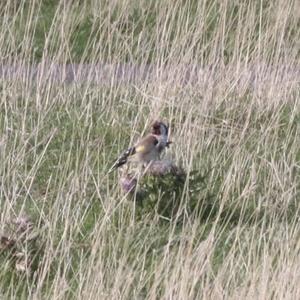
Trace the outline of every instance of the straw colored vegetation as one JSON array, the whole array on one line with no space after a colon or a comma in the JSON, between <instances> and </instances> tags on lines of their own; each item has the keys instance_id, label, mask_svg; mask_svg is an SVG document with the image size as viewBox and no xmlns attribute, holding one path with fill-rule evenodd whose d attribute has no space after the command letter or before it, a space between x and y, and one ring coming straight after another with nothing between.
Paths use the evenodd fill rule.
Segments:
<instances>
[{"instance_id":1,"label":"straw colored vegetation","mask_svg":"<svg viewBox=\"0 0 300 300\"><path fill-rule=\"evenodd\" d=\"M299 207L300 177L299 28L300 6L297 0L253 1L170 1L139 0L129 1L62 1L21 0L0 2L0 39L1 69L15 64L19 73L1 72L0 87L0 160L0 299L300 299L300 214ZM118 173L106 174L117 155L148 129L151 122L158 118L170 123L172 143L165 156L184 169L186 176L178 182L172 177L153 178L143 183L146 196L141 203L124 195L118 183ZM50 74L53 66L61 68L70 63L95 65L99 64L128 64L134 67L151 66L153 72L150 79L123 82L113 75L103 83L83 78L72 81L55 80ZM32 77L25 71L38 64L44 70Z\"/></svg>"}]
</instances>

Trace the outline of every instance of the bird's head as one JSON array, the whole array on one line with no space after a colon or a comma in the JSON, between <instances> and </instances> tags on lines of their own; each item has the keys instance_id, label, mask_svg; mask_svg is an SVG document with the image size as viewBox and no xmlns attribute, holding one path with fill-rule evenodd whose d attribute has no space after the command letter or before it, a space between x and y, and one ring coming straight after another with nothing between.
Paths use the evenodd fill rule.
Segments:
<instances>
[{"instance_id":1,"label":"bird's head","mask_svg":"<svg viewBox=\"0 0 300 300\"><path fill-rule=\"evenodd\" d=\"M169 131L169 127L164 123L159 121L155 121L151 126L151 133L158 136L166 136L167 138Z\"/></svg>"}]
</instances>

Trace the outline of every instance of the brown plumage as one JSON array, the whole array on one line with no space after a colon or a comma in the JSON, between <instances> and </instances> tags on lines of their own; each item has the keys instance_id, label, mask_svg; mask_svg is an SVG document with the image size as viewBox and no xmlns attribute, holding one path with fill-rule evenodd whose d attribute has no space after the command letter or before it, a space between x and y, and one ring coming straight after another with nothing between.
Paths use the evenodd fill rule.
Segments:
<instances>
[{"instance_id":1,"label":"brown plumage","mask_svg":"<svg viewBox=\"0 0 300 300\"><path fill-rule=\"evenodd\" d=\"M116 161L111 168L109 172L110 172L119 167L129 162L136 162L141 163L144 165L148 164L151 161L159 160L161 152L172 143L168 139L168 127L163 123L157 121L152 124L151 129L151 133L146 136L139 141L136 145L127 149Z\"/></svg>"}]
</instances>

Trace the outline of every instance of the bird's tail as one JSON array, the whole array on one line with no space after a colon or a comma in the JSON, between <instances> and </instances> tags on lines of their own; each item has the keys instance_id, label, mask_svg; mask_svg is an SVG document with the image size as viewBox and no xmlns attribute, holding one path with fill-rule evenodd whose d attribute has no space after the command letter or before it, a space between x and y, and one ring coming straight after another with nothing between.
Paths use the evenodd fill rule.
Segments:
<instances>
[{"instance_id":1,"label":"bird's tail","mask_svg":"<svg viewBox=\"0 0 300 300\"><path fill-rule=\"evenodd\" d=\"M129 157L134 154L136 153L135 147L130 147L132 148L128 148L117 160L113 165L108 172L109 173L110 173L121 166L127 163Z\"/></svg>"}]
</instances>

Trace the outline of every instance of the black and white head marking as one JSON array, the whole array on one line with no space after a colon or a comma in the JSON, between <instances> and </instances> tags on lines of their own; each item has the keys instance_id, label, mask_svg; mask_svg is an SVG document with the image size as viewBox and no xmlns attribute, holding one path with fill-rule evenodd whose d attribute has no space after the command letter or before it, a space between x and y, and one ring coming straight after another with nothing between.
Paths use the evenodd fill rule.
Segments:
<instances>
[{"instance_id":1,"label":"black and white head marking","mask_svg":"<svg viewBox=\"0 0 300 300\"><path fill-rule=\"evenodd\" d=\"M161 122L160 125L160 129L161 135L166 136L168 136L168 132L169 130L168 126Z\"/></svg>"}]
</instances>

